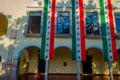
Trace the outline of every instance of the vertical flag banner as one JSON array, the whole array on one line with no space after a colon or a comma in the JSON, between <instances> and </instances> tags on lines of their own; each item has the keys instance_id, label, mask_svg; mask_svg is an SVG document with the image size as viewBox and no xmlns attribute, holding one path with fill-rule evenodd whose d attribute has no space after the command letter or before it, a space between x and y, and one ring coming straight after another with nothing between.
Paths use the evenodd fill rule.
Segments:
<instances>
[{"instance_id":1,"label":"vertical flag banner","mask_svg":"<svg viewBox=\"0 0 120 80\"><path fill-rule=\"evenodd\" d=\"M55 30L54 32L55 28L54 30L55 26L55 8L56 0L52 0L52 4L51 17L51 21L50 28L51 26L50 33L50 49L49 58L52 59L54 58L54 36Z\"/></svg>"},{"instance_id":2,"label":"vertical flag banner","mask_svg":"<svg viewBox=\"0 0 120 80\"><path fill-rule=\"evenodd\" d=\"M117 60L117 54L116 43L115 39L114 26L113 16L112 9L111 0L99 0L100 2L100 7L101 17L102 31L102 37L103 35L102 39L103 43L104 56L104 60L106 61L110 61Z\"/></svg>"},{"instance_id":3,"label":"vertical flag banner","mask_svg":"<svg viewBox=\"0 0 120 80\"><path fill-rule=\"evenodd\" d=\"M84 24L84 13L83 0L71 0L72 2L72 34L73 32L72 39L72 59L74 60L81 61L85 61L86 59L86 52L85 43L85 39Z\"/></svg>"},{"instance_id":4,"label":"vertical flag banner","mask_svg":"<svg viewBox=\"0 0 120 80\"><path fill-rule=\"evenodd\" d=\"M43 22L42 33L42 37L41 46L40 55L40 59L45 59L45 54L44 56L45 52L45 48L46 44L45 46L46 42L46 34L47 22L46 24L47 20L48 8L48 0L44 0L44 9L43 18Z\"/></svg>"},{"instance_id":5,"label":"vertical flag banner","mask_svg":"<svg viewBox=\"0 0 120 80\"><path fill-rule=\"evenodd\" d=\"M42 36L41 51L40 59L53 59L54 57L54 34L55 20L55 1L57 0L44 0L44 13L43 20L44 18L43 23L43 28L42 33L43 31Z\"/></svg>"},{"instance_id":6,"label":"vertical flag banner","mask_svg":"<svg viewBox=\"0 0 120 80\"><path fill-rule=\"evenodd\" d=\"M81 46L81 50L82 60L85 61L86 61L86 47L85 44L86 46L85 41L85 32L84 28L85 30L84 26L85 28L84 23L84 7L83 0L79 0L79 8L80 22L80 38L81 38L80 42Z\"/></svg>"}]
</instances>

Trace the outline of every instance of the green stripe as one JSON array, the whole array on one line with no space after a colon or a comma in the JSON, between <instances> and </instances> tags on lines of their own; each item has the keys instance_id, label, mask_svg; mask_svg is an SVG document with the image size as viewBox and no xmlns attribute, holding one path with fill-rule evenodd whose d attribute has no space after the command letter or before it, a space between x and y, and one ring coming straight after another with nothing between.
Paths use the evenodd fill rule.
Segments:
<instances>
[{"instance_id":1,"label":"green stripe","mask_svg":"<svg viewBox=\"0 0 120 80\"><path fill-rule=\"evenodd\" d=\"M76 25L75 22L76 24L75 20L76 22L75 17L75 0L71 0L72 4L72 59L75 60L76 60L76 34L75 30L77 29L75 29Z\"/></svg>"},{"instance_id":2,"label":"green stripe","mask_svg":"<svg viewBox=\"0 0 120 80\"><path fill-rule=\"evenodd\" d=\"M45 59L45 49L46 37L46 33L47 21L48 7L48 0L44 0L44 8L43 21L42 34L41 48L40 57L40 59Z\"/></svg>"},{"instance_id":3,"label":"green stripe","mask_svg":"<svg viewBox=\"0 0 120 80\"><path fill-rule=\"evenodd\" d=\"M99 0L100 2L100 8L101 18L102 30L102 34L103 38L102 36L103 45L104 57L105 62L106 61L108 61L108 47L107 42L108 44L107 39L107 35L106 30L107 32L106 27L105 14L104 4L104 0Z\"/></svg>"}]
</instances>

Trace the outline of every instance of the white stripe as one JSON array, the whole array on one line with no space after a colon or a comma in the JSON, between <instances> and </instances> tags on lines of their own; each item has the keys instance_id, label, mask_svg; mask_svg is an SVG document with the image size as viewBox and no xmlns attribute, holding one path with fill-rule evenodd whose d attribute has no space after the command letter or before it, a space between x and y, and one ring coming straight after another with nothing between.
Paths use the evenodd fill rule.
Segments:
<instances>
[{"instance_id":1,"label":"white stripe","mask_svg":"<svg viewBox=\"0 0 120 80\"><path fill-rule=\"evenodd\" d=\"M76 17L75 15L76 24L75 22L76 26L75 25L76 29L75 27L76 30L76 59L77 61L81 61L81 50L80 37L80 18L79 14L80 16L79 9L79 4L78 0L75 0L75 8L76 12L75 10L76 14ZM76 5L76 3L77 3L77 4ZM79 33L79 34L78 35L78 33ZM78 41L78 39L79 39L79 40ZM78 47L78 45L79 45L79 46Z\"/></svg>"},{"instance_id":2,"label":"white stripe","mask_svg":"<svg viewBox=\"0 0 120 80\"><path fill-rule=\"evenodd\" d=\"M109 19L108 11L108 7L107 2L108 4L107 0L104 0L104 5L105 13L106 23L108 22L108 24L106 24L106 30L107 38L108 51L108 57L109 61L113 61L112 48L111 36L110 28L110 26L109 22L110 24ZM107 6L107 10L105 7L105 6ZM109 32L110 34L108 34ZM110 41L109 39L110 37ZM105 3L106 3L106 4L105 5ZM106 15L106 13L107 13L107 14Z\"/></svg>"}]
</instances>

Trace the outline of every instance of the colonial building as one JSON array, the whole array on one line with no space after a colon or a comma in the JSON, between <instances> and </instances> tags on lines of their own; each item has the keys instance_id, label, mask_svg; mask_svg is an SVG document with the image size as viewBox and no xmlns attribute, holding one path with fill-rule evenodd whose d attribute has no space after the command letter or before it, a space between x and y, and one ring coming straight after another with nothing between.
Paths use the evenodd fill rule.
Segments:
<instances>
[{"instance_id":1,"label":"colonial building","mask_svg":"<svg viewBox=\"0 0 120 80\"><path fill-rule=\"evenodd\" d=\"M106 80L120 80L120 0L2 0L0 3L0 80L49 80Z\"/></svg>"}]
</instances>

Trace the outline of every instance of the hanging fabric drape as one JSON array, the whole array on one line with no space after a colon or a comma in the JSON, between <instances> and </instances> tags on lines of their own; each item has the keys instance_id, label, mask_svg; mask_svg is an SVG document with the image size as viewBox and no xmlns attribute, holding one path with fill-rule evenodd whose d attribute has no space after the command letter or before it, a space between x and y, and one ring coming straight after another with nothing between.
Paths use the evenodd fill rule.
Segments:
<instances>
[{"instance_id":1,"label":"hanging fabric drape","mask_svg":"<svg viewBox=\"0 0 120 80\"><path fill-rule=\"evenodd\" d=\"M72 38L72 58L73 60L82 61L80 60L85 61L86 59L86 50L85 46L86 48L85 43L85 34L84 30L85 32L84 27L84 7L83 0L71 0L72 4L72 35L73 33Z\"/></svg>"},{"instance_id":2,"label":"hanging fabric drape","mask_svg":"<svg viewBox=\"0 0 120 80\"><path fill-rule=\"evenodd\" d=\"M55 21L55 6L56 0L44 0L44 8L43 23L43 28L42 33L43 31L42 36L41 51L40 59L48 59L46 58L50 59L53 59L54 57L54 35Z\"/></svg>"},{"instance_id":3,"label":"hanging fabric drape","mask_svg":"<svg viewBox=\"0 0 120 80\"><path fill-rule=\"evenodd\" d=\"M118 59L117 56L116 41L115 39L114 24L113 18L112 7L111 0L99 0L100 2L100 8L101 16L102 30L102 35L103 37L102 38L103 44L104 58L105 61L111 61L115 60L116 61Z\"/></svg>"}]
</instances>

